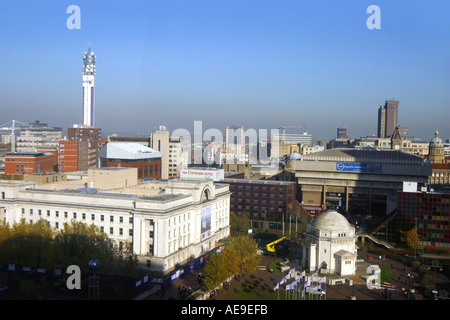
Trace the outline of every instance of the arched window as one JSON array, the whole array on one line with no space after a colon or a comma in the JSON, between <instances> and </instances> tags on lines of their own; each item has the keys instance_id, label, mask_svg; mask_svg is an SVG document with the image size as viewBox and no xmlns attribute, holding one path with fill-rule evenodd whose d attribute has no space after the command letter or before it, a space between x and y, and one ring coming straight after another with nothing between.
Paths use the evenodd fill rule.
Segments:
<instances>
[{"instance_id":1,"label":"arched window","mask_svg":"<svg viewBox=\"0 0 450 320\"><path fill-rule=\"evenodd\" d=\"M205 201L209 200L213 197L211 197L211 193L210 189L206 187L203 191L202 194L201 200L202 202Z\"/></svg>"}]
</instances>

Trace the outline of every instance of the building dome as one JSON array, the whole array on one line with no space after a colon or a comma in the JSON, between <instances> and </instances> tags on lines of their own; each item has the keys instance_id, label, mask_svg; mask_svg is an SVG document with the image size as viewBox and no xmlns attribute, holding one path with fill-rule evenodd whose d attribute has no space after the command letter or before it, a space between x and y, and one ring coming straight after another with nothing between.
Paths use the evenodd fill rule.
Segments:
<instances>
[{"instance_id":1,"label":"building dome","mask_svg":"<svg viewBox=\"0 0 450 320\"><path fill-rule=\"evenodd\" d=\"M301 160L302 157L301 156L298 152L294 151L293 153L289 154L288 159L289 160Z\"/></svg>"},{"instance_id":2,"label":"building dome","mask_svg":"<svg viewBox=\"0 0 450 320\"><path fill-rule=\"evenodd\" d=\"M334 210L328 210L316 216L310 226L313 228L323 231L337 231L354 230L354 229L345 217L341 214Z\"/></svg>"},{"instance_id":3,"label":"building dome","mask_svg":"<svg viewBox=\"0 0 450 320\"><path fill-rule=\"evenodd\" d=\"M430 142L430 146L437 147L444 147L444 143L443 141L439 136L439 131L437 130L436 129L435 136Z\"/></svg>"}]
</instances>

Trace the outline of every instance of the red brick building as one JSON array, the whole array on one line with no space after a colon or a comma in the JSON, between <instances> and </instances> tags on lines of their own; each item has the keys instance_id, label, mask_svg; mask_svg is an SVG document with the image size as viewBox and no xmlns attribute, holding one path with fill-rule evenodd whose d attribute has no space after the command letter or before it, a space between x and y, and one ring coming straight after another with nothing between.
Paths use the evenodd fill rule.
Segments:
<instances>
[{"instance_id":1,"label":"red brick building","mask_svg":"<svg viewBox=\"0 0 450 320\"><path fill-rule=\"evenodd\" d=\"M287 219L286 214L288 205L292 203L296 200L297 188L297 183L293 181L256 180L246 179L224 179L221 183L229 184L229 188L231 193L230 204L230 210L238 214L245 213L249 215L252 221L252 227L257 228L263 228L274 229L281 228L282 218Z\"/></svg>"},{"instance_id":2,"label":"red brick building","mask_svg":"<svg viewBox=\"0 0 450 320\"><path fill-rule=\"evenodd\" d=\"M88 171L88 168L97 167L97 144L93 145L90 141L82 140L73 140L69 141L63 140L59 142L58 155L58 172Z\"/></svg>"},{"instance_id":3,"label":"red brick building","mask_svg":"<svg viewBox=\"0 0 450 320\"><path fill-rule=\"evenodd\" d=\"M50 172L57 172L57 155L52 153L46 152L11 152L6 154L5 161L5 175L11 175L18 176L22 179L24 174L34 174Z\"/></svg>"}]
</instances>

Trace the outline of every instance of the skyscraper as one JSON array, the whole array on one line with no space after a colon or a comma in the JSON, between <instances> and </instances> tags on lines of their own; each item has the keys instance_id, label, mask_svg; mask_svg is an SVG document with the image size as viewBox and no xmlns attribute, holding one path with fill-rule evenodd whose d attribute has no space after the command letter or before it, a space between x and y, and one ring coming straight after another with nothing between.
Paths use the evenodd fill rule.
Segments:
<instances>
[{"instance_id":1,"label":"skyscraper","mask_svg":"<svg viewBox=\"0 0 450 320\"><path fill-rule=\"evenodd\" d=\"M398 107L399 101L393 100L387 100L384 105L380 106L378 110L378 127L377 134L379 138L389 137L393 134L395 129L398 124Z\"/></svg>"},{"instance_id":2,"label":"skyscraper","mask_svg":"<svg viewBox=\"0 0 450 320\"><path fill-rule=\"evenodd\" d=\"M93 51L92 53L89 46L88 51L84 53L83 60L84 64L82 72L83 86L83 124L87 126L94 126L94 111L95 101L94 97L95 89L95 76L96 72L95 67L95 62L96 58Z\"/></svg>"}]
</instances>

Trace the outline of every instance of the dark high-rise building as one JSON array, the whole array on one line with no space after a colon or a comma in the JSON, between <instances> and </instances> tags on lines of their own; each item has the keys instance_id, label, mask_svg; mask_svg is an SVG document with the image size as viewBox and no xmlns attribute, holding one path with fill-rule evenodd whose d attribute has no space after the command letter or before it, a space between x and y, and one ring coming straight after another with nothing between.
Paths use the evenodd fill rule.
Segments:
<instances>
[{"instance_id":1,"label":"dark high-rise building","mask_svg":"<svg viewBox=\"0 0 450 320\"><path fill-rule=\"evenodd\" d=\"M377 133L378 137L382 138L387 137L391 137L395 129L398 124L398 107L399 101L393 100L387 100L384 105L380 106L378 110L378 128Z\"/></svg>"}]
</instances>

